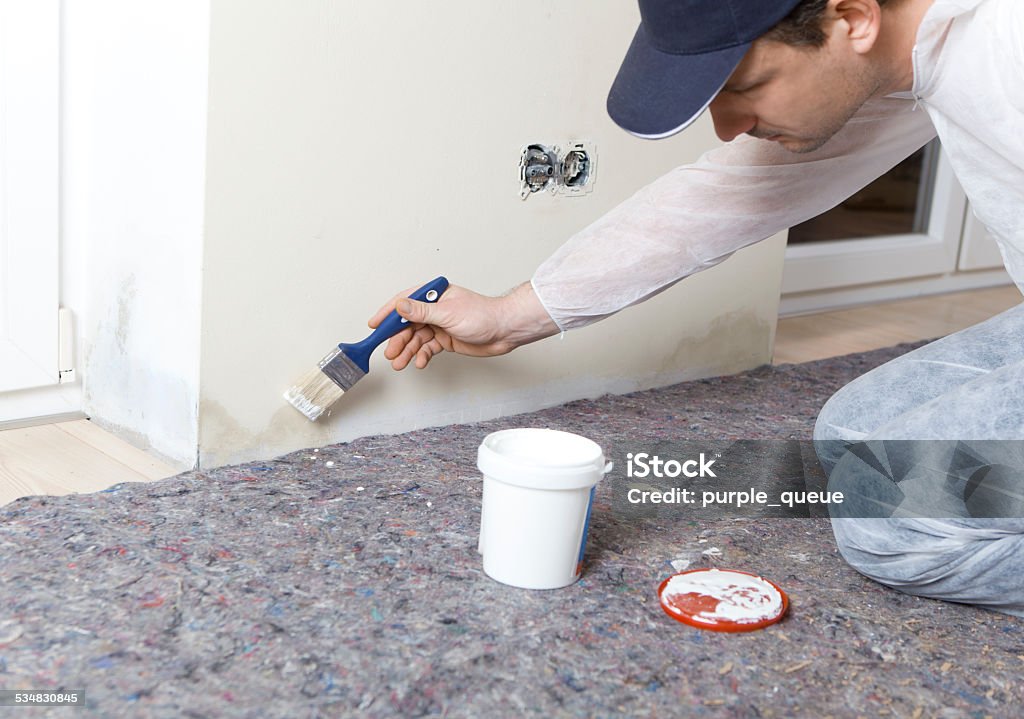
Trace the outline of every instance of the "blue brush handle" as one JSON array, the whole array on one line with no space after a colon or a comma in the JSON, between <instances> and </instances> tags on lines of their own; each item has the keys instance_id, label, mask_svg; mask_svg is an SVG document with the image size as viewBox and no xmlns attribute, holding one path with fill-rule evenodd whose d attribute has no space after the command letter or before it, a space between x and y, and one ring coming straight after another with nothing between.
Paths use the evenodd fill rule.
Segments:
<instances>
[{"instance_id":1,"label":"blue brush handle","mask_svg":"<svg viewBox=\"0 0 1024 719\"><path fill-rule=\"evenodd\" d=\"M393 310L366 339L354 344L339 343L339 347L349 360L353 361L365 372L369 372L369 360L372 353L378 346L408 326L409 322ZM424 285L411 294L409 298L417 301L435 303L448 288L449 282L445 277L441 276Z\"/></svg>"}]
</instances>

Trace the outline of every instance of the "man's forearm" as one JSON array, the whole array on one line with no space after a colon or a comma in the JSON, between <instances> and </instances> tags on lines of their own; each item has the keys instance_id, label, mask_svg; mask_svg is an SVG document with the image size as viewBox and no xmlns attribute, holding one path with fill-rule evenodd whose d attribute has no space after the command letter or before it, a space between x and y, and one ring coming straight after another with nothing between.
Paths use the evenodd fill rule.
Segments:
<instances>
[{"instance_id":1,"label":"man's forearm","mask_svg":"<svg viewBox=\"0 0 1024 719\"><path fill-rule=\"evenodd\" d=\"M498 315L502 324L502 335L509 342L517 347L560 333L559 328L552 319L536 294L530 282L523 282L498 299L500 304Z\"/></svg>"}]
</instances>

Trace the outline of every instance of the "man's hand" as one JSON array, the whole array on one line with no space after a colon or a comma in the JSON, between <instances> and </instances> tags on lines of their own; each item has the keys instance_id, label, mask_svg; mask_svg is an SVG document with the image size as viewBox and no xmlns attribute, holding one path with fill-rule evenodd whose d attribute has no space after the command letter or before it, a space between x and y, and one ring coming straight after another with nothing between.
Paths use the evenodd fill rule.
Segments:
<instances>
[{"instance_id":1,"label":"man's hand","mask_svg":"<svg viewBox=\"0 0 1024 719\"><path fill-rule=\"evenodd\" d=\"M402 370L414 360L417 368L425 368L433 356L443 351L478 357L496 356L508 353L517 347L557 333L558 328L547 314L529 283L524 283L503 297L488 297L452 284L435 304L406 299L415 287L397 295L369 319L368 324L373 329L394 309L410 322L410 326L391 338L386 346L384 355L396 370Z\"/></svg>"}]
</instances>

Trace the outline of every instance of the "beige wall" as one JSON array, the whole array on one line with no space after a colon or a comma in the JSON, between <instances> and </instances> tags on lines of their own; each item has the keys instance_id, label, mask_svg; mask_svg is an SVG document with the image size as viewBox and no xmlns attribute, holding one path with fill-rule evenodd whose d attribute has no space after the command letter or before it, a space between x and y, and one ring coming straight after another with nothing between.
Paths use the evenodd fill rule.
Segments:
<instances>
[{"instance_id":1,"label":"beige wall","mask_svg":"<svg viewBox=\"0 0 1024 719\"><path fill-rule=\"evenodd\" d=\"M631 138L612 124L603 110L606 92L638 20L635 3L594 4L585 0L523 0L486 3L456 0L443 3L246 0L213 0L211 22L199 415L199 463L209 466L252 459L369 434L480 419L597 395L742 370L769 360L782 267L781 237L742 251L725 263L607 321L488 361L443 356L424 372L394 373L377 355L369 376L344 398L327 421L311 424L282 400L281 393L339 341L355 341L367 334L365 319L392 293L440 274L479 291L495 294L529 278L534 268L567 237L665 171L695 158L715 141L707 120L677 138L652 143ZM595 190L584 197L518 196L518 157L523 144L586 139L596 144L599 160Z\"/></svg>"}]
</instances>

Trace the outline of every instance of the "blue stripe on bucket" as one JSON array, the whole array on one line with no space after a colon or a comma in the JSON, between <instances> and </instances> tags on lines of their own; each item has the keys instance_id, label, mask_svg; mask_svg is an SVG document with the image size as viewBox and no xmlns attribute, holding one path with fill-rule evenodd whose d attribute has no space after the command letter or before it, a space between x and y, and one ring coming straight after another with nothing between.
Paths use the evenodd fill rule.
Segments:
<instances>
[{"instance_id":1,"label":"blue stripe on bucket","mask_svg":"<svg viewBox=\"0 0 1024 719\"><path fill-rule=\"evenodd\" d=\"M586 545L593 502L596 486L591 487L587 510L581 541L576 568L576 575L579 576L582 570L582 563Z\"/></svg>"}]
</instances>

